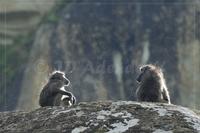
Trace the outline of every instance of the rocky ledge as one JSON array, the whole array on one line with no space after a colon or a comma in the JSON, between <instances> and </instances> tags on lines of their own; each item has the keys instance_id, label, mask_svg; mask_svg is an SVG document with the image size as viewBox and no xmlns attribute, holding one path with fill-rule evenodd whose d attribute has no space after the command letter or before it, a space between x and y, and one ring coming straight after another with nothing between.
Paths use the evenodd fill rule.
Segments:
<instances>
[{"instance_id":1,"label":"rocky ledge","mask_svg":"<svg viewBox=\"0 0 200 133\"><path fill-rule=\"evenodd\" d=\"M81 132L94 133L100 133L104 132L111 133L119 133L126 132L131 133L135 132L140 133L167 133L186 132L190 133L195 132L200 132L200 120L199 116L189 109L180 106L164 104L160 103L141 103L129 101L120 101L116 102L108 101L104 101L100 102L82 103L75 106L69 108L61 107L52 107L40 108L36 110L29 112L15 111L17 112L4 112L0 113L0 132L4 132L14 133L18 132L23 133L33 132L34 133L42 133L46 132L50 133L59 132L67 132L77 133Z\"/></svg>"}]
</instances>

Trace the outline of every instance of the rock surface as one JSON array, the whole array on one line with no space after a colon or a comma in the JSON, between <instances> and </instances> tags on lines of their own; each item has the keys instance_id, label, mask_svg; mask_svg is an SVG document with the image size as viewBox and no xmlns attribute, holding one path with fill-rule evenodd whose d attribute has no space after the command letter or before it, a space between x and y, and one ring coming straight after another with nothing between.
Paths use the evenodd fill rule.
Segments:
<instances>
[{"instance_id":1,"label":"rock surface","mask_svg":"<svg viewBox=\"0 0 200 133\"><path fill-rule=\"evenodd\" d=\"M71 108L57 107L49 108L51 107L41 108L37 109L31 112L6 112L0 113L0 132L18 132L22 133L33 132L37 133L46 132L70 132L74 133L85 132L92 132L90 133L99 132L117 133L126 132L135 132L139 133L148 132L158 133L162 132L166 133L179 132L186 132L191 133L196 132L200 132L200 118L192 111L186 108L180 106L163 104L159 103L140 103L129 101L120 101L116 102L106 101L105 102L101 102L81 103Z\"/></svg>"}]
</instances>

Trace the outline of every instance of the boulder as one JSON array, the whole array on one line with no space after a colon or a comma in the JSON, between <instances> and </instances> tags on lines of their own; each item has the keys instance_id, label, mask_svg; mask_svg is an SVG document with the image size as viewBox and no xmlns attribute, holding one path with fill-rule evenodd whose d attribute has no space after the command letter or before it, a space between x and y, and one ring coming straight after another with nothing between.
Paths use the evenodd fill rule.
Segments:
<instances>
[{"instance_id":1,"label":"boulder","mask_svg":"<svg viewBox=\"0 0 200 133\"><path fill-rule=\"evenodd\" d=\"M38 133L49 132L47 133L60 132L70 132L74 133L85 132L90 133L98 132L119 133L126 132L131 133L135 132L140 133L151 133L149 132L158 133L162 132L165 133L169 133L186 132L191 133L196 132L200 132L200 117L191 110L187 108L179 106L160 103L141 103L130 101L119 101L115 102L109 101L102 101L98 102L82 102L75 106L69 108L65 107L51 107L39 108L33 111L29 112L18 111L14 112L4 112L0 113L0 132L17 133L15 132L25 133L29 132Z\"/></svg>"}]
</instances>

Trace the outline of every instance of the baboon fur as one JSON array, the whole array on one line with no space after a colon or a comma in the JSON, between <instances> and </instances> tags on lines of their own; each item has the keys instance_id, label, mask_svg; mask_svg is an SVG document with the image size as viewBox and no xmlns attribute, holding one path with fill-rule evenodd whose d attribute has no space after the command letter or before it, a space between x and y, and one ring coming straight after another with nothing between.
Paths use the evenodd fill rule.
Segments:
<instances>
[{"instance_id":1,"label":"baboon fur","mask_svg":"<svg viewBox=\"0 0 200 133\"><path fill-rule=\"evenodd\" d=\"M66 90L70 83L70 81L66 78L64 73L60 71L54 71L50 76L50 77L47 84L44 86L40 94L39 103L39 104L41 107L48 106L67 106L75 103L76 100L74 96L71 92L67 91Z\"/></svg>"},{"instance_id":2,"label":"baboon fur","mask_svg":"<svg viewBox=\"0 0 200 133\"><path fill-rule=\"evenodd\" d=\"M161 69L160 67L150 64L146 65L144 65L140 67L140 74L137 78L137 82L139 83L139 86L136 91L136 95L137 101L155 102L171 103L169 94L168 89L166 85L162 70Z\"/></svg>"}]
</instances>

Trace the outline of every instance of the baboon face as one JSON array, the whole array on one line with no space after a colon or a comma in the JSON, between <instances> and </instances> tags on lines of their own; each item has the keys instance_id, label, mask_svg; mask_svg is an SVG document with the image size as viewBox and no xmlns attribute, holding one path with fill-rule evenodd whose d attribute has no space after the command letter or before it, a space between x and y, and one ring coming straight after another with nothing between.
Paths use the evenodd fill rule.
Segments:
<instances>
[{"instance_id":1,"label":"baboon face","mask_svg":"<svg viewBox=\"0 0 200 133\"><path fill-rule=\"evenodd\" d=\"M145 77L145 76L150 75L148 73L150 72L147 70L151 69L147 66L144 66L140 68L140 73L136 80L138 81L136 82L140 82L139 83L143 81Z\"/></svg>"},{"instance_id":2,"label":"baboon face","mask_svg":"<svg viewBox=\"0 0 200 133\"><path fill-rule=\"evenodd\" d=\"M140 73L136 80L138 81L136 82L140 82L138 83L145 81L145 80L154 76L156 76L161 73L159 68L156 67L152 65L147 65L140 67Z\"/></svg>"},{"instance_id":3,"label":"baboon face","mask_svg":"<svg viewBox=\"0 0 200 133\"><path fill-rule=\"evenodd\" d=\"M69 85L70 81L66 78L64 73L59 71L54 72L51 76L50 79L51 80L58 80L63 81L65 85Z\"/></svg>"}]
</instances>

